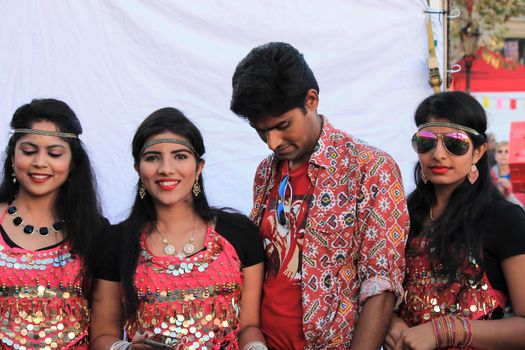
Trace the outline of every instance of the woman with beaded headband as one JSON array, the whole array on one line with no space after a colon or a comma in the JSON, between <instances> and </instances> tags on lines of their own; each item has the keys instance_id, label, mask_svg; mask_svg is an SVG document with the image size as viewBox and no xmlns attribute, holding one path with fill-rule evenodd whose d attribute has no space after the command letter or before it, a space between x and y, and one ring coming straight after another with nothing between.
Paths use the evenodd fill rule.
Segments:
<instances>
[{"instance_id":1,"label":"woman with beaded headband","mask_svg":"<svg viewBox=\"0 0 525 350\"><path fill-rule=\"evenodd\" d=\"M54 99L37 99L17 109L11 121L13 133L7 143L0 194L0 312L2 319L0 326L0 349L87 349L90 312L88 303L94 266L94 238L107 222L101 215L95 190L94 178L89 159L78 136L82 133L82 127L75 114L66 103Z\"/></svg>"},{"instance_id":2,"label":"woman with beaded headband","mask_svg":"<svg viewBox=\"0 0 525 350\"><path fill-rule=\"evenodd\" d=\"M243 349L247 350L266 349L259 325L259 309L263 272L264 253L258 231L248 218L242 215L211 208L205 196L202 177L204 146L202 137L196 126L175 108L163 108L153 113L141 123L133 139L132 151L139 180L136 197L129 218L114 228L115 244L110 246L102 257L107 267L101 272L95 291L92 319L92 348L97 349L152 349L152 341L176 349ZM120 339L123 323L129 342Z\"/></svg>"},{"instance_id":3,"label":"woman with beaded headband","mask_svg":"<svg viewBox=\"0 0 525 350\"><path fill-rule=\"evenodd\" d=\"M393 317L384 345L387 350L410 349L463 348L472 349L525 349L525 280L522 275L525 270L525 214L520 207L504 200L492 182L486 151L486 132L487 120L483 107L472 97L462 92L445 92L426 98L415 111L415 121L418 128L411 141L419 159L415 169L416 189L407 197L411 224L406 253L407 270L404 285L405 292L397 315ZM503 319L503 308L510 299L516 315Z\"/></svg>"}]
</instances>

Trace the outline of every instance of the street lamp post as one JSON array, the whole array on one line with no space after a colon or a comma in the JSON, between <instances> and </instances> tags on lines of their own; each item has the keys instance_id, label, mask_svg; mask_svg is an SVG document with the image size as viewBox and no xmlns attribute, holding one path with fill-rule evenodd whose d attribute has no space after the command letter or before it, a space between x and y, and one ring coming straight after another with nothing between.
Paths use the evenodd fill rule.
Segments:
<instances>
[{"instance_id":1,"label":"street lamp post","mask_svg":"<svg viewBox=\"0 0 525 350\"><path fill-rule=\"evenodd\" d=\"M481 34L478 27L474 25L470 20L461 30L460 35L461 43L463 48L464 54L463 58L465 63L466 73L466 92L470 95L471 73L472 65L475 59L475 55L478 44L479 38Z\"/></svg>"}]
</instances>

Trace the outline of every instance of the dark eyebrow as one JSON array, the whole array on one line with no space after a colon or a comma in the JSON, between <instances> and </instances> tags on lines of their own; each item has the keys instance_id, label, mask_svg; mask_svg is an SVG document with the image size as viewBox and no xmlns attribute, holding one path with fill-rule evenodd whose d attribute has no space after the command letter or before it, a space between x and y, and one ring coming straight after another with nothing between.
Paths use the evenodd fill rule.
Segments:
<instances>
[{"instance_id":1,"label":"dark eyebrow","mask_svg":"<svg viewBox=\"0 0 525 350\"><path fill-rule=\"evenodd\" d=\"M19 144L22 145L28 145L34 148L38 148L39 146L31 142L27 141L23 141ZM58 147L66 149L65 148L65 146L61 144L54 144L44 147L47 149L54 148Z\"/></svg>"},{"instance_id":2,"label":"dark eyebrow","mask_svg":"<svg viewBox=\"0 0 525 350\"><path fill-rule=\"evenodd\" d=\"M172 154L181 153L188 153L193 154L193 152L192 152L188 149L179 149L175 150L171 152Z\"/></svg>"},{"instance_id":3,"label":"dark eyebrow","mask_svg":"<svg viewBox=\"0 0 525 350\"><path fill-rule=\"evenodd\" d=\"M155 151L151 150L149 151L144 151L141 156L142 157L147 156L145 155L153 154L157 155L161 153L159 151Z\"/></svg>"},{"instance_id":4,"label":"dark eyebrow","mask_svg":"<svg viewBox=\"0 0 525 350\"><path fill-rule=\"evenodd\" d=\"M171 151L171 154L184 153L188 153L193 154L189 149L179 149ZM145 151L142 155L142 157L151 154L158 155L162 153L159 151L151 150L149 151Z\"/></svg>"}]
</instances>

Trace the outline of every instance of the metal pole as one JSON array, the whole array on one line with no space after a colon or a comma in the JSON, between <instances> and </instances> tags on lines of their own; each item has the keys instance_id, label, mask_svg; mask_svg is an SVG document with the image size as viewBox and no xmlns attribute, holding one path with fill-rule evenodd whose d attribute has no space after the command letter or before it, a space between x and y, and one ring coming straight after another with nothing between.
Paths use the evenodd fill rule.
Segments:
<instances>
[{"instance_id":1,"label":"metal pole","mask_svg":"<svg viewBox=\"0 0 525 350\"><path fill-rule=\"evenodd\" d=\"M471 75L472 61L472 57L468 57L471 55L466 55L464 61L465 61L466 71L466 93L469 94L470 94L471 84Z\"/></svg>"}]
</instances>

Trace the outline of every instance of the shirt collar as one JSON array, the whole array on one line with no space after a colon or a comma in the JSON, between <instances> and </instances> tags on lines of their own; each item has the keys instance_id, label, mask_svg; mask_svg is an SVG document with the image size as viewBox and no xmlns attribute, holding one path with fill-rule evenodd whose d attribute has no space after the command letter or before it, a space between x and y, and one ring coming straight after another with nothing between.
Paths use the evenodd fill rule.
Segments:
<instances>
[{"instance_id":1,"label":"shirt collar","mask_svg":"<svg viewBox=\"0 0 525 350\"><path fill-rule=\"evenodd\" d=\"M324 115L319 115L322 119L322 124L321 133L317 142L315 146L314 151L310 157L309 162L311 164L322 167L327 168L330 166L330 159L327 157L326 152L327 148L331 146L335 146L337 140L331 137L335 130L328 120Z\"/></svg>"}]
</instances>

